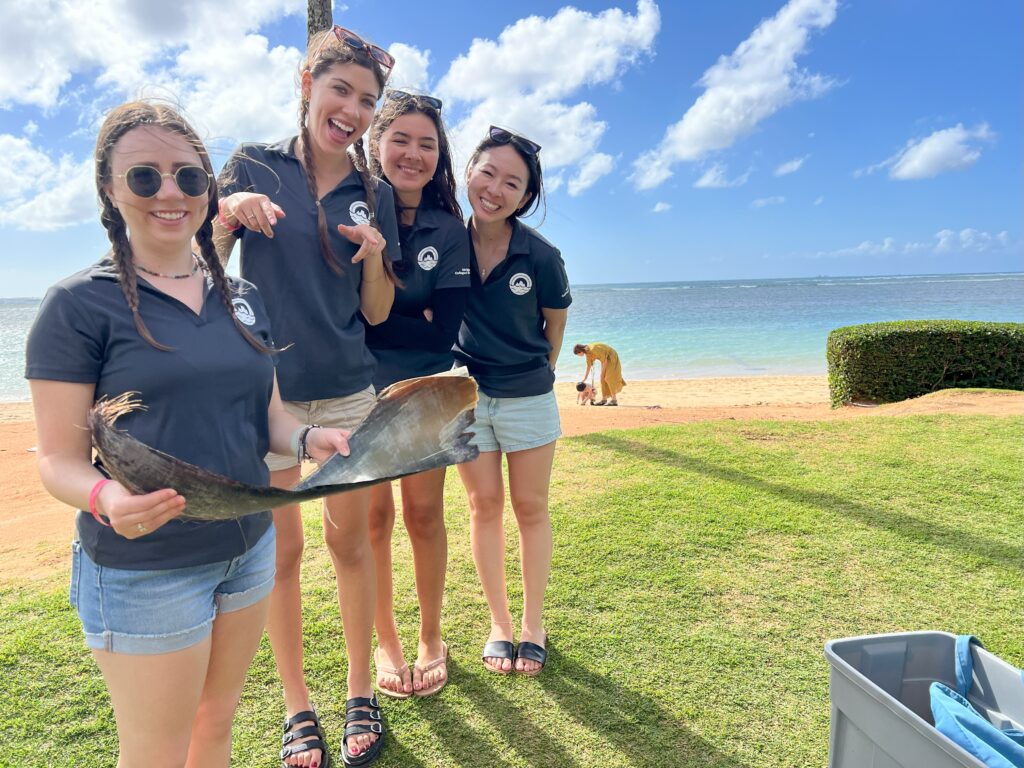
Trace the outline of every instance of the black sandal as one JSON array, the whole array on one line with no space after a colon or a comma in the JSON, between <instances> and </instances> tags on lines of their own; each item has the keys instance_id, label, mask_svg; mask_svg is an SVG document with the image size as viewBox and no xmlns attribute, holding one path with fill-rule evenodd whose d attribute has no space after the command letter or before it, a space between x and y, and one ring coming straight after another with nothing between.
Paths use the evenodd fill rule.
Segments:
<instances>
[{"instance_id":1,"label":"black sandal","mask_svg":"<svg viewBox=\"0 0 1024 768\"><path fill-rule=\"evenodd\" d=\"M330 768L330 756L320 724L319 719L314 710L300 712L284 721L283 727L282 748L280 755L283 767L290 768L284 761L292 756L316 749L320 750L322 754L319 768ZM293 731L292 728L303 721L311 721L313 725L304 726ZM311 736L316 737L298 744L292 744L297 740Z\"/></svg>"},{"instance_id":2,"label":"black sandal","mask_svg":"<svg viewBox=\"0 0 1024 768\"><path fill-rule=\"evenodd\" d=\"M495 668L486 663L486 658L508 659L514 662L516 651L514 644L509 641L492 641L485 644L482 655L482 659L487 670L495 674L509 674L514 670L511 668L507 671Z\"/></svg>"},{"instance_id":3,"label":"black sandal","mask_svg":"<svg viewBox=\"0 0 1024 768\"><path fill-rule=\"evenodd\" d=\"M365 766L371 764L379 756L384 740L384 732L380 708L376 695L369 697L354 697L346 700L346 726L342 741L342 761L347 766ZM363 752L357 755L352 755L347 746L348 737L371 732L379 737ZM370 720L369 724L359 722Z\"/></svg>"},{"instance_id":4,"label":"black sandal","mask_svg":"<svg viewBox=\"0 0 1024 768\"><path fill-rule=\"evenodd\" d=\"M521 641L518 647L516 658L520 658L533 661L539 663L540 667L532 671L525 671L516 670L517 674L529 676L536 676L543 670L548 654L546 646L549 638L545 637L545 646L526 641Z\"/></svg>"}]
</instances>

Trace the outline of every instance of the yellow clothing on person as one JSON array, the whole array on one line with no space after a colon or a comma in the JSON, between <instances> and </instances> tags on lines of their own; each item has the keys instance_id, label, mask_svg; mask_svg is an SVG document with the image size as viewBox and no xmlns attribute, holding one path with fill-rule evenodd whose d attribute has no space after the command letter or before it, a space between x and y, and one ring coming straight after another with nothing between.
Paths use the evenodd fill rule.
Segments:
<instances>
[{"instance_id":1,"label":"yellow clothing on person","mask_svg":"<svg viewBox=\"0 0 1024 768\"><path fill-rule=\"evenodd\" d=\"M601 343L586 344L585 358L588 366L592 366L595 360L601 362L601 375L600 382L602 398L613 398L627 385L623 379L620 361L616 351L608 345Z\"/></svg>"}]
</instances>

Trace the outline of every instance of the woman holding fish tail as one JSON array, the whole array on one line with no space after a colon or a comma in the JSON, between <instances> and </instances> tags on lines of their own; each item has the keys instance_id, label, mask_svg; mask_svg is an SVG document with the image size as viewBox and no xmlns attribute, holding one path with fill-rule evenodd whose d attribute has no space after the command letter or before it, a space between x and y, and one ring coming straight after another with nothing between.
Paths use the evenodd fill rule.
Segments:
<instances>
[{"instance_id":1,"label":"woman holding fish tail","mask_svg":"<svg viewBox=\"0 0 1024 768\"><path fill-rule=\"evenodd\" d=\"M519 220L535 209L544 193L538 143L493 125L471 157L466 174L468 198L473 211L470 223L472 285L454 356L468 367L481 389L473 430L480 457L458 467L469 497L471 517L471 543L475 564L491 614L491 629L482 654L484 666L494 673L538 675L547 659L547 636L541 616L552 555L552 536L548 502L550 475L560 424L553 388L554 368L562 342L571 295L560 251ZM517 648L513 643L513 624L505 583L503 514L505 490L502 475L502 453L507 456L509 493L519 532L524 603Z\"/></svg>"},{"instance_id":2,"label":"woman holding fish tail","mask_svg":"<svg viewBox=\"0 0 1024 768\"><path fill-rule=\"evenodd\" d=\"M399 255L393 196L389 186L369 174L362 141L395 60L385 51L339 26L313 36L300 70L299 134L271 145L244 144L226 165L221 183L224 198L216 234L219 255L226 264L236 239L241 241L241 273L263 292L276 342L281 346L278 374L285 407L301 421L351 429L372 409L374 359L365 346L363 320L372 325L387 318L394 298L393 272L384 246ZM345 765L367 765L376 759L383 744L383 727L369 672L375 597L374 563L368 535L369 488L327 497L324 504L324 535L335 567L348 660L346 719L341 751ZM286 766L328 766L331 758L304 676L300 576L304 534L298 504L273 510L277 537L277 581L271 599L268 631L284 689L286 717L281 757ZM290 487L300 479L300 465L293 454L266 456L274 486Z\"/></svg>"},{"instance_id":3,"label":"woman holding fish tail","mask_svg":"<svg viewBox=\"0 0 1024 768\"><path fill-rule=\"evenodd\" d=\"M391 184L398 212L402 259L394 265L400 281L390 317L382 324L367 327L366 343L378 362L373 384L378 391L399 380L438 373L453 368L452 348L462 319L469 283L469 245L459 203L448 141L441 117L441 100L391 89L374 121L370 135L371 170ZM395 502L390 482L372 487L370 513L370 536L376 564L377 584L376 626L378 645L375 655L378 692L391 697L428 696L438 692L447 682L447 647L441 636L441 616L447 554L443 501L445 468L404 477L400 482L402 513L412 547L420 614L419 640L413 669L405 662L394 614L391 546L395 515Z\"/></svg>"},{"instance_id":4,"label":"woman holding fish tail","mask_svg":"<svg viewBox=\"0 0 1024 768\"><path fill-rule=\"evenodd\" d=\"M110 256L53 286L44 299L28 339L26 376L30 381L37 425L39 470L44 486L56 498L79 509L73 548L71 600L81 619L86 641L107 683L117 723L120 767L230 764L231 724L248 668L261 638L273 582L275 538L269 510L234 519L201 523L179 519L189 502L171 487L136 496L105 475L102 466L93 463L89 433L82 428L95 401L139 391L147 408L127 413L118 424L128 435L172 456L247 483L265 486L269 476L262 459L268 448L287 450L306 429L285 411L276 390L270 324L259 294L250 284L225 277L213 247L212 222L218 209L209 156L195 132L173 109L137 101L113 109L100 128L95 155L97 188L111 248ZM320 429L305 433L306 449L320 460L348 450L344 431Z\"/></svg>"}]
</instances>

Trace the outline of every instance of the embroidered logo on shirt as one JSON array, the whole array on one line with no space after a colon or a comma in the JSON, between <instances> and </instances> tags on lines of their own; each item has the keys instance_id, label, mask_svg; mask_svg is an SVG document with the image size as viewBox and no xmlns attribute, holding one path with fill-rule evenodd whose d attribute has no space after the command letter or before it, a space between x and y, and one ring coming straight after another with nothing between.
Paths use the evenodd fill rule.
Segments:
<instances>
[{"instance_id":1,"label":"embroidered logo on shirt","mask_svg":"<svg viewBox=\"0 0 1024 768\"><path fill-rule=\"evenodd\" d=\"M235 313L239 321L245 325L250 326L254 325L256 321L255 315L251 307L248 302L241 298L233 298L232 303Z\"/></svg>"},{"instance_id":2,"label":"embroidered logo on shirt","mask_svg":"<svg viewBox=\"0 0 1024 768\"><path fill-rule=\"evenodd\" d=\"M510 278L509 285L510 289L513 294L521 296L529 292L532 287L532 279L527 273L516 273Z\"/></svg>"},{"instance_id":3,"label":"embroidered logo on shirt","mask_svg":"<svg viewBox=\"0 0 1024 768\"><path fill-rule=\"evenodd\" d=\"M417 257L417 262L422 270L429 271L436 267L438 263L438 251L432 246L428 246L420 251Z\"/></svg>"},{"instance_id":4,"label":"embroidered logo on shirt","mask_svg":"<svg viewBox=\"0 0 1024 768\"><path fill-rule=\"evenodd\" d=\"M458 270L454 273L454 276L470 276L470 270L467 266L467 268L462 268Z\"/></svg>"},{"instance_id":5,"label":"embroidered logo on shirt","mask_svg":"<svg viewBox=\"0 0 1024 768\"><path fill-rule=\"evenodd\" d=\"M369 208L366 202L362 201L355 201L350 206L349 210L351 218L354 224L370 224Z\"/></svg>"}]
</instances>

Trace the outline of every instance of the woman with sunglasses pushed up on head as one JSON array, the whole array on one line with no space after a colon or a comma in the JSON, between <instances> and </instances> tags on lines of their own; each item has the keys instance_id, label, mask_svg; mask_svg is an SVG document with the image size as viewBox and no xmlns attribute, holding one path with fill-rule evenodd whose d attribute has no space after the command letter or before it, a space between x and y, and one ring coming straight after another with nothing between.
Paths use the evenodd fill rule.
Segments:
<instances>
[{"instance_id":1,"label":"woman with sunglasses pushed up on head","mask_svg":"<svg viewBox=\"0 0 1024 768\"><path fill-rule=\"evenodd\" d=\"M485 667L494 673L538 675L547 660L547 637L541 617L552 554L552 535L548 504L550 475L560 424L553 388L555 363L561 346L571 295L560 252L519 218L535 209L544 192L538 144L494 125L472 155L467 170L467 193L473 213L470 221L472 281L470 294L454 357L467 366L481 389L473 429L480 456L458 468L470 499L472 554L491 614L491 629L482 653ZM517 647L513 642L513 622L508 603L504 565L505 543L502 518L505 492L502 475L502 453L507 457L509 493L519 532L524 603Z\"/></svg>"},{"instance_id":2,"label":"woman with sunglasses pushed up on head","mask_svg":"<svg viewBox=\"0 0 1024 768\"><path fill-rule=\"evenodd\" d=\"M270 477L262 458L269 449L286 452L299 437L310 454L321 460L347 447L343 430L307 429L284 410L277 391L269 318L259 293L245 281L226 278L213 247L212 222L218 212L209 156L193 129L172 109L158 104L134 102L115 108L102 123L95 151L95 174L103 224L113 248L107 258L51 287L41 305L27 342L27 370L37 422L39 471L45 487L56 498L78 509L73 547L71 601L79 614L87 643L108 687L118 730L118 766L228 766L231 755L231 724L249 665L260 642L274 580L275 539L270 510L216 523L187 520L188 501L171 488L137 496L106 476L100 462L93 463L86 413L100 399L137 391L145 408L122 416L116 425L143 443L185 461L252 485L265 485Z\"/></svg>"},{"instance_id":3,"label":"woman with sunglasses pushed up on head","mask_svg":"<svg viewBox=\"0 0 1024 768\"><path fill-rule=\"evenodd\" d=\"M369 174L362 141L395 60L386 52L338 26L313 36L300 69L299 135L271 145L245 144L236 151L223 172L218 250L226 263L236 238L241 241L241 273L264 293L275 341L282 348L278 372L285 407L303 421L351 429L372 409L374 360L365 345L363 320L372 325L387 318L395 292L388 251L398 252L398 235L391 187ZM324 534L336 573L348 662L346 717L341 752L345 765L367 765L377 758L383 743L383 725L370 674L370 653L375 601L374 563L368 535L369 487L324 499ZM284 689L286 716L280 757L285 766L328 766L331 758L318 716L312 706L303 670L302 619L299 572L303 546L302 519L298 505L273 510L278 535L277 581L271 600L268 631ZM289 487L300 479L300 457L293 453L267 455L273 485ZM338 699L340 691L323 692Z\"/></svg>"},{"instance_id":4,"label":"woman with sunglasses pushed up on head","mask_svg":"<svg viewBox=\"0 0 1024 768\"><path fill-rule=\"evenodd\" d=\"M449 146L441 116L441 101L433 97L389 90L370 131L371 170L391 183L398 211L402 259L394 264L399 281L391 314L385 322L367 328L367 343L377 362L374 384L378 391L399 380L442 372L453 367L452 349L462 318L469 286L469 244L459 204ZM420 613L420 626L416 660L411 670L404 659L394 614L391 547L396 507L391 484L379 484L371 490L370 533L377 571L377 605L375 622L379 644L375 654L378 692L391 697L428 696L438 692L447 682L447 647L441 638L441 614L447 556L443 501L445 468L409 476L400 480L402 513L412 546Z\"/></svg>"}]
</instances>

